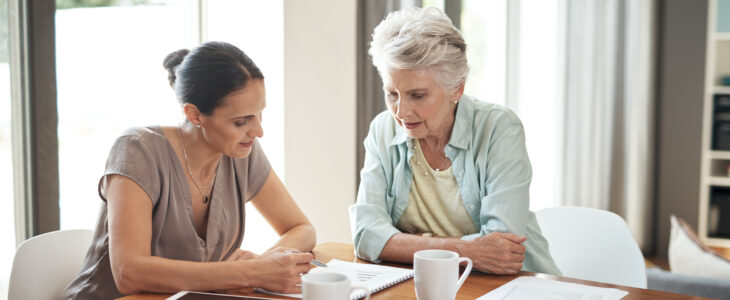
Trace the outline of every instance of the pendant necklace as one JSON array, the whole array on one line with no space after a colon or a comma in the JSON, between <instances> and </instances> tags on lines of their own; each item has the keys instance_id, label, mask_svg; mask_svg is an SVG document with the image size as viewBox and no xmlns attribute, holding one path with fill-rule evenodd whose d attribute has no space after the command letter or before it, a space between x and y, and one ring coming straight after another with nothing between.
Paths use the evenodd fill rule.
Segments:
<instances>
[{"instance_id":1,"label":"pendant necklace","mask_svg":"<svg viewBox=\"0 0 730 300\"><path fill-rule=\"evenodd\" d=\"M208 195L209 195L216 177L217 175L217 171L216 173L208 188L208 193L204 193L202 188L198 184L195 179L191 171L185 147L183 143L181 135L180 126L177 126L177 131L179 139L183 152L185 161L187 168L188 173L190 176L192 181L199 191L204 197L203 199L203 203L208 203L209 199Z\"/></svg>"}]
</instances>

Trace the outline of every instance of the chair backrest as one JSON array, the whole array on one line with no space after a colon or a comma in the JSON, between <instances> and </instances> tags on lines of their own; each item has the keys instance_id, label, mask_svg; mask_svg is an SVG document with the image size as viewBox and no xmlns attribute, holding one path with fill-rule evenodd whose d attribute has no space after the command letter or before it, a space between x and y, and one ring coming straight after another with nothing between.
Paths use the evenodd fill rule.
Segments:
<instances>
[{"instance_id":1,"label":"chair backrest","mask_svg":"<svg viewBox=\"0 0 730 300\"><path fill-rule=\"evenodd\" d=\"M18 247L14 257L10 278L8 300L29 299L56 299L66 286L73 280L80 270L87 251L91 243L93 231L85 229L77 229L73 230L64 230L52 232L36 236L25 241Z\"/></svg>"},{"instance_id":2,"label":"chair backrest","mask_svg":"<svg viewBox=\"0 0 730 300\"><path fill-rule=\"evenodd\" d=\"M564 276L581 279L628 286L642 288L647 288L646 268L643 256L630 231L624 220L613 212L583 207L555 207L541 210L536 213L537 220L543 234L549 244L550 252L556 264Z\"/></svg>"}]
</instances>

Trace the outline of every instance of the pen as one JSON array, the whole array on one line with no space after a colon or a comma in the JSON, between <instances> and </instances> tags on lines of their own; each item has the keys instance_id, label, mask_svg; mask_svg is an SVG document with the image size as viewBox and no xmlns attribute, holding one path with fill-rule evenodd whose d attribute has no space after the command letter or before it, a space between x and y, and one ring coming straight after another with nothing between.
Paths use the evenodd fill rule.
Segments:
<instances>
[{"instance_id":1,"label":"pen","mask_svg":"<svg viewBox=\"0 0 730 300\"><path fill-rule=\"evenodd\" d=\"M324 263L318 260L314 259L309 263L312 265L319 267L327 268L328 266ZM299 253L301 252L295 251L287 250L283 252L286 253Z\"/></svg>"},{"instance_id":2,"label":"pen","mask_svg":"<svg viewBox=\"0 0 730 300\"><path fill-rule=\"evenodd\" d=\"M315 259L310 262L310 264L311 264L315 266L320 267L327 268L328 266L324 263Z\"/></svg>"}]
</instances>

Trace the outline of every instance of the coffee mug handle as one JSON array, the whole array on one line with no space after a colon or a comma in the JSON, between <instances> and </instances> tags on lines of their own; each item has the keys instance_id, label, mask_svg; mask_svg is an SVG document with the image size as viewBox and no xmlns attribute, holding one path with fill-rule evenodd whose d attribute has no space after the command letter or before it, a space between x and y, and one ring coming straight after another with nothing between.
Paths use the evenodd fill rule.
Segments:
<instances>
[{"instance_id":1,"label":"coffee mug handle","mask_svg":"<svg viewBox=\"0 0 730 300\"><path fill-rule=\"evenodd\" d=\"M353 294L351 293L357 290L362 290L364 293L365 291L366 296L364 300L369 300L371 292L370 292L369 288L362 286L352 286L350 289L349 294Z\"/></svg>"},{"instance_id":2,"label":"coffee mug handle","mask_svg":"<svg viewBox=\"0 0 730 300\"><path fill-rule=\"evenodd\" d=\"M468 263L463 273L457 282L456 291L458 291L462 285L464 283L472 268L473 263L471 259L467 257L461 257L458 259L458 263L460 264L465 261Z\"/></svg>"}]
</instances>

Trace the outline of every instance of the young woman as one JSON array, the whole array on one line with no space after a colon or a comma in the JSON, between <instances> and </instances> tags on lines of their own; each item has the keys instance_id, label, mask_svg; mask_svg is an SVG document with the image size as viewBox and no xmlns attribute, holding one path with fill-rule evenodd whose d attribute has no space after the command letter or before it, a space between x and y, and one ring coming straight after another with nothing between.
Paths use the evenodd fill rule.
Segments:
<instances>
[{"instance_id":1,"label":"young woman","mask_svg":"<svg viewBox=\"0 0 730 300\"><path fill-rule=\"evenodd\" d=\"M99 183L99 194L104 203L93 240L80 273L62 294L62 299L111 299L139 292L159 292L224 290L252 287L287 293L299 293L300 274L307 272L313 256L307 252L315 246L315 230L271 168L257 140L263 135L261 124L263 110L266 105L263 74L250 58L235 46L220 42L208 42L192 50L179 50L167 56L163 64L169 72L169 80L181 104L186 121L175 127L154 126L129 129L116 140L108 159L105 172ZM245 221L245 204L249 200L282 237L269 251L260 255L241 250Z\"/></svg>"}]
</instances>

